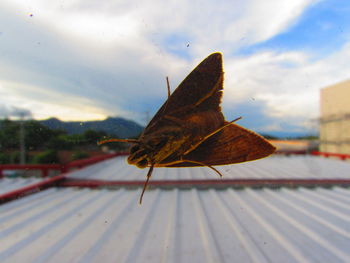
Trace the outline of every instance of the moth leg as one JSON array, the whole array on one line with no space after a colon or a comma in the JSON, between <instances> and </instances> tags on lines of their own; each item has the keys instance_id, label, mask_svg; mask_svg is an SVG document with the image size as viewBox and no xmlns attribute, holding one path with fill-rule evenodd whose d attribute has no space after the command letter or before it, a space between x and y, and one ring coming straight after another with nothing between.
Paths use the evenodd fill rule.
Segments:
<instances>
[{"instance_id":1,"label":"moth leg","mask_svg":"<svg viewBox=\"0 0 350 263\"><path fill-rule=\"evenodd\" d=\"M203 138L198 143L194 145L183 154L185 155L197 148L197 147L210 137L217 133L226 127L237 121L243 117L241 117L234 119L235 120L229 122L216 130L207 135Z\"/></svg>"},{"instance_id":2,"label":"moth leg","mask_svg":"<svg viewBox=\"0 0 350 263\"><path fill-rule=\"evenodd\" d=\"M164 109L163 112L165 112L167 107L168 102L170 97L170 86L168 77L166 77L167 86L168 94L168 98L164 105Z\"/></svg>"},{"instance_id":3,"label":"moth leg","mask_svg":"<svg viewBox=\"0 0 350 263\"><path fill-rule=\"evenodd\" d=\"M98 145L104 144L110 142L121 142L132 143L136 143L140 142L136 139L120 139L112 138L114 139L110 139L102 140L97 142Z\"/></svg>"},{"instance_id":4,"label":"moth leg","mask_svg":"<svg viewBox=\"0 0 350 263\"><path fill-rule=\"evenodd\" d=\"M208 165L204 163L196 161L190 160L185 160L181 159L182 162L187 162L202 165L200 166L205 166L212 169L213 170L217 173L218 173L220 177L224 177L223 176L217 169L210 165Z\"/></svg>"},{"instance_id":5,"label":"moth leg","mask_svg":"<svg viewBox=\"0 0 350 263\"><path fill-rule=\"evenodd\" d=\"M140 206L142 203L143 196L148 184L148 183L153 171L154 165L151 165L151 166L147 174L147 178L144 185L139 201Z\"/></svg>"}]
</instances>

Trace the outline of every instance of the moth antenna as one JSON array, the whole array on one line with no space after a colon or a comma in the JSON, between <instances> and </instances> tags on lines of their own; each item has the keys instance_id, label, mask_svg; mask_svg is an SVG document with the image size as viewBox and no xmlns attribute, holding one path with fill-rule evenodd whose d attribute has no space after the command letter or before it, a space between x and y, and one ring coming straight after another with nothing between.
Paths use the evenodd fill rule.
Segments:
<instances>
[{"instance_id":1,"label":"moth antenna","mask_svg":"<svg viewBox=\"0 0 350 263\"><path fill-rule=\"evenodd\" d=\"M109 139L98 141L97 144L99 145L111 142L119 142L134 143L138 143L140 142L136 139L120 139L112 138L114 139Z\"/></svg>"},{"instance_id":2,"label":"moth antenna","mask_svg":"<svg viewBox=\"0 0 350 263\"><path fill-rule=\"evenodd\" d=\"M167 85L168 95L168 99L169 99L171 91L170 93L170 85L168 75L166 78Z\"/></svg>"},{"instance_id":3,"label":"moth antenna","mask_svg":"<svg viewBox=\"0 0 350 263\"><path fill-rule=\"evenodd\" d=\"M223 176L217 169L210 165L208 165L204 163L196 161L190 160L181 160L184 162L188 162L201 165L201 166L205 166L212 169L213 170L217 173L218 173L220 177L224 177Z\"/></svg>"},{"instance_id":4,"label":"moth antenna","mask_svg":"<svg viewBox=\"0 0 350 263\"><path fill-rule=\"evenodd\" d=\"M169 79L167 75L166 79L167 85L168 94L168 98L164 104L163 107L164 107L162 113L162 114L166 111L169 99L170 99L170 88Z\"/></svg>"},{"instance_id":5,"label":"moth antenna","mask_svg":"<svg viewBox=\"0 0 350 263\"><path fill-rule=\"evenodd\" d=\"M147 178L144 185L139 201L140 206L142 203L143 196L147 187L148 183L153 171L154 165L152 164L147 174Z\"/></svg>"}]
</instances>

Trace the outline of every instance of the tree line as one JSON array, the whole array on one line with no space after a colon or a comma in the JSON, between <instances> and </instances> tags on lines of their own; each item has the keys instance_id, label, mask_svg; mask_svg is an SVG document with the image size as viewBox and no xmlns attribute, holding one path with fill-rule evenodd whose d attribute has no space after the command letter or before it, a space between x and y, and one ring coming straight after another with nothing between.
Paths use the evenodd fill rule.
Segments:
<instances>
[{"instance_id":1,"label":"tree line","mask_svg":"<svg viewBox=\"0 0 350 263\"><path fill-rule=\"evenodd\" d=\"M79 159L88 157L90 151L99 151L100 147L96 144L99 140L116 136L110 135L103 131L87 130L81 134L68 134L65 130L55 129L51 129L34 120L30 120L23 123L25 148L27 154L26 157L27 163L59 163L58 152L61 151L73 151L73 159ZM13 163L19 163L20 135L20 121L14 121L7 119L0 121L0 164ZM108 145L111 149L118 150L123 149L124 145L117 143Z\"/></svg>"}]
</instances>

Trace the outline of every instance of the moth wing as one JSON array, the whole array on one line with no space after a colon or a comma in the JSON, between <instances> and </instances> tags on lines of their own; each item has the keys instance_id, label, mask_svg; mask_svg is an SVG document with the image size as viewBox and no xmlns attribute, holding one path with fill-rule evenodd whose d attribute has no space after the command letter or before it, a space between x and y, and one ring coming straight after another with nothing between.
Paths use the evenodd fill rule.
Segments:
<instances>
[{"instance_id":1,"label":"moth wing","mask_svg":"<svg viewBox=\"0 0 350 263\"><path fill-rule=\"evenodd\" d=\"M267 156L271 154L275 151L275 147L272 145L265 139L261 136L236 124L233 124L226 127L221 131L209 138L192 151L183 157L186 160L190 160L213 166L218 165L225 165L249 161L259 159ZM186 167L201 166L187 162L183 162L171 165L166 165L166 163L160 164L160 166L171 167Z\"/></svg>"},{"instance_id":2,"label":"moth wing","mask_svg":"<svg viewBox=\"0 0 350 263\"><path fill-rule=\"evenodd\" d=\"M186 116L189 112L193 113L213 110L221 113L220 103L221 101L223 86L223 75L222 54L218 52L210 55L206 58L184 79L158 111L145 129L144 134L150 133L155 129L159 129L165 115L181 119L182 116Z\"/></svg>"}]
</instances>

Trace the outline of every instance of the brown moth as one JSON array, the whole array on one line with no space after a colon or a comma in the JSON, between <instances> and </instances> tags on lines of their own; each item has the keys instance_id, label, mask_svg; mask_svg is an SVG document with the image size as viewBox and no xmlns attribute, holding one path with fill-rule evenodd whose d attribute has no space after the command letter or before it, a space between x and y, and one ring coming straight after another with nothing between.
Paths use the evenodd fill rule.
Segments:
<instances>
[{"instance_id":1,"label":"brown moth","mask_svg":"<svg viewBox=\"0 0 350 263\"><path fill-rule=\"evenodd\" d=\"M230 122L226 121L221 110L220 104L223 91L223 81L224 77L221 53L216 52L210 55L199 64L181 83L171 95L168 79L167 78L168 98L152 119L138 139L112 139L100 141L99 144L110 142L124 142L133 143L127 163L135 165L140 168L150 167L140 199L140 204L154 167L184 167L205 166L211 168L221 176L223 175L212 166L219 165L226 165L254 160L268 156L275 151L275 147L259 135L233 123L240 118Z\"/></svg>"}]
</instances>

